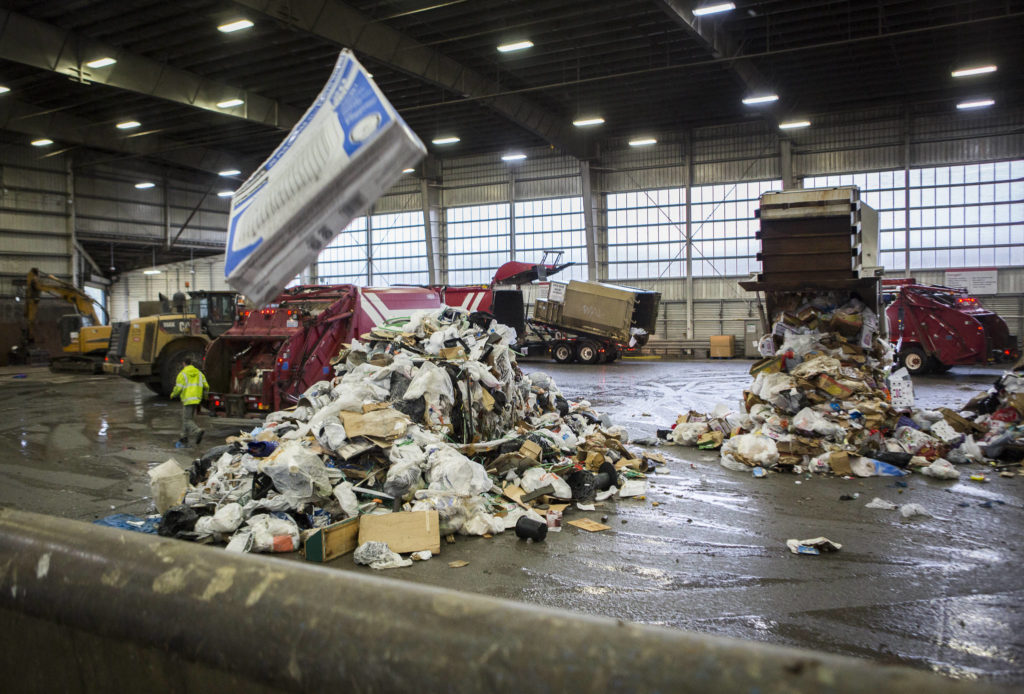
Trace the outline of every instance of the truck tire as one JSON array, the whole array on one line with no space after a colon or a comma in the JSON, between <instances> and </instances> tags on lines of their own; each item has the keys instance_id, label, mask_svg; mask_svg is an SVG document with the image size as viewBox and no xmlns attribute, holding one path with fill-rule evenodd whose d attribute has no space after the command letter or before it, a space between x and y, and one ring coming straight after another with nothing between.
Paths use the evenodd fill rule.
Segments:
<instances>
[{"instance_id":1,"label":"truck tire","mask_svg":"<svg viewBox=\"0 0 1024 694\"><path fill-rule=\"evenodd\" d=\"M909 346L901 350L900 359L903 365L911 375L919 375L929 373L929 358L921 347Z\"/></svg>"},{"instance_id":2,"label":"truck tire","mask_svg":"<svg viewBox=\"0 0 1024 694\"><path fill-rule=\"evenodd\" d=\"M576 357L579 362L585 364L597 364L601 357L600 349L597 343L591 340L584 339L577 342L576 349Z\"/></svg>"},{"instance_id":3,"label":"truck tire","mask_svg":"<svg viewBox=\"0 0 1024 694\"><path fill-rule=\"evenodd\" d=\"M572 362L575 356L573 348L568 342L562 341L554 343L551 349L551 355L554 360L559 363L568 363Z\"/></svg>"},{"instance_id":4,"label":"truck tire","mask_svg":"<svg viewBox=\"0 0 1024 694\"><path fill-rule=\"evenodd\" d=\"M929 369L934 373L945 373L949 371L953 366L945 364L934 357L930 357L929 360Z\"/></svg>"},{"instance_id":5,"label":"truck tire","mask_svg":"<svg viewBox=\"0 0 1024 694\"><path fill-rule=\"evenodd\" d=\"M196 364L201 368L204 353L186 348L182 350L169 354L160 365L160 377L161 389L160 393L165 396L169 396L174 389L178 373L184 368L184 362L187 357L191 356Z\"/></svg>"}]
</instances>

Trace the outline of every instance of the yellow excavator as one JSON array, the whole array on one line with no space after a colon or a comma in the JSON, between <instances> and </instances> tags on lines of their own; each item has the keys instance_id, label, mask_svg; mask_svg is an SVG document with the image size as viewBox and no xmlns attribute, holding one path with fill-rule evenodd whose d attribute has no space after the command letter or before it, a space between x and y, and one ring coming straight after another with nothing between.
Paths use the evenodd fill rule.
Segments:
<instances>
[{"instance_id":1,"label":"yellow excavator","mask_svg":"<svg viewBox=\"0 0 1024 694\"><path fill-rule=\"evenodd\" d=\"M26 325L21 344L12 350L12 359L30 363L48 362L52 370L101 373L104 356L109 348L111 329L110 325L101 325L94 307L95 301L84 292L73 285L52 275L43 275L35 268L31 268L24 282L24 292ZM54 356L36 346L38 304L43 293L53 295L75 306L76 313L61 316L58 323L62 353Z\"/></svg>"}]
</instances>

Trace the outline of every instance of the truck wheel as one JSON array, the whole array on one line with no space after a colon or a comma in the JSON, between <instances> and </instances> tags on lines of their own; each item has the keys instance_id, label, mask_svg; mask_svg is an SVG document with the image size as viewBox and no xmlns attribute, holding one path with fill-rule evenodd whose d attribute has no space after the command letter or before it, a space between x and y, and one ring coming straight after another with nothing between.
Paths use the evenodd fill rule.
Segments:
<instances>
[{"instance_id":1,"label":"truck wheel","mask_svg":"<svg viewBox=\"0 0 1024 694\"><path fill-rule=\"evenodd\" d=\"M559 363L568 363L574 360L574 352L571 345L566 342L556 342L551 350L552 357Z\"/></svg>"},{"instance_id":2,"label":"truck wheel","mask_svg":"<svg viewBox=\"0 0 1024 694\"><path fill-rule=\"evenodd\" d=\"M579 362L585 364L593 364L598 362L600 358L599 346L594 342L590 340L582 340L577 343L576 350L576 357Z\"/></svg>"},{"instance_id":3,"label":"truck wheel","mask_svg":"<svg viewBox=\"0 0 1024 694\"><path fill-rule=\"evenodd\" d=\"M160 372L161 394L168 397L174 389L178 373L184 368L184 362L187 357L191 356L197 365L202 365L203 356L202 352L185 349L174 353L168 356L160 366Z\"/></svg>"},{"instance_id":4,"label":"truck wheel","mask_svg":"<svg viewBox=\"0 0 1024 694\"><path fill-rule=\"evenodd\" d=\"M923 349L913 346L904 348L901 352L901 360L904 366L911 375L919 375L928 373L929 369L929 360Z\"/></svg>"}]
</instances>

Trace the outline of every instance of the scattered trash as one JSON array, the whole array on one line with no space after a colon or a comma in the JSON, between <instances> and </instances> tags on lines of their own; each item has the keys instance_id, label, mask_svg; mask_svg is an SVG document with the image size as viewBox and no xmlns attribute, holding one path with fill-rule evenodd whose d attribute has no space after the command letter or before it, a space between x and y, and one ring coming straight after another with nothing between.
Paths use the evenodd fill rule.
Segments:
<instances>
[{"instance_id":1,"label":"scattered trash","mask_svg":"<svg viewBox=\"0 0 1024 694\"><path fill-rule=\"evenodd\" d=\"M872 501L865 505L865 508L887 510L895 510L898 505L882 499L876 496Z\"/></svg>"},{"instance_id":2,"label":"scattered trash","mask_svg":"<svg viewBox=\"0 0 1024 694\"><path fill-rule=\"evenodd\" d=\"M449 568L461 568L469 565L469 562L464 560L453 560L448 563Z\"/></svg>"},{"instance_id":3,"label":"scattered trash","mask_svg":"<svg viewBox=\"0 0 1024 694\"><path fill-rule=\"evenodd\" d=\"M530 539L536 542L544 541L549 528L547 522L535 520L524 515L519 518L515 526L515 530L516 536L522 539Z\"/></svg>"},{"instance_id":4,"label":"scattered trash","mask_svg":"<svg viewBox=\"0 0 1024 694\"><path fill-rule=\"evenodd\" d=\"M413 562L408 559L404 559L398 554L392 551L385 542L371 541L358 546L354 552L353 557L356 564L369 565L371 569L380 570L410 566Z\"/></svg>"},{"instance_id":5,"label":"scattered trash","mask_svg":"<svg viewBox=\"0 0 1024 694\"><path fill-rule=\"evenodd\" d=\"M757 466L752 469L752 475L756 478L762 478L767 476L767 472L762 466Z\"/></svg>"},{"instance_id":6,"label":"scattered trash","mask_svg":"<svg viewBox=\"0 0 1024 694\"><path fill-rule=\"evenodd\" d=\"M947 460L940 458L920 470L923 475L941 479L958 479L961 473Z\"/></svg>"},{"instance_id":7,"label":"scattered trash","mask_svg":"<svg viewBox=\"0 0 1024 694\"><path fill-rule=\"evenodd\" d=\"M115 514L93 521L93 524L102 526L152 534L157 534L157 529L161 520L161 515L153 515L144 517L140 517L129 514Z\"/></svg>"},{"instance_id":8,"label":"scattered trash","mask_svg":"<svg viewBox=\"0 0 1024 694\"><path fill-rule=\"evenodd\" d=\"M570 523L568 524L590 532L598 532L610 529L610 526L599 523L590 519L579 519L568 522Z\"/></svg>"},{"instance_id":9,"label":"scattered trash","mask_svg":"<svg viewBox=\"0 0 1024 694\"><path fill-rule=\"evenodd\" d=\"M839 551L843 545L832 541L824 537L818 537L805 540L788 539L786 543L791 552L795 554L818 555L824 553L829 553Z\"/></svg>"},{"instance_id":10,"label":"scattered trash","mask_svg":"<svg viewBox=\"0 0 1024 694\"><path fill-rule=\"evenodd\" d=\"M843 494L838 498L843 501L855 500L859 498L859 493L854 493L852 494Z\"/></svg>"},{"instance_id":11,"label":"scattered trash","mask_svg":"<svg viewBox=\"0 0 1024 694\"><path fill-rule=\"evenodd\" d=\"M900 506L900 514L905 518L910 518L918 516L924 516L931 517L931 514L921 505L912 503Z\"/></svg>"}]
</instances>

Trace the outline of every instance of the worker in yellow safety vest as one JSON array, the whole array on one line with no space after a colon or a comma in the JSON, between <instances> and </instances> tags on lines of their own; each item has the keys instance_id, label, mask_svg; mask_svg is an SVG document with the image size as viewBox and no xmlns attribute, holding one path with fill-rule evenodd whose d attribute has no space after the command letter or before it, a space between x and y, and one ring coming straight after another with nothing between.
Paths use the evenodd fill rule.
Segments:
<instances>
[{"instance_id":1,"label":"worker in yellow safety vest","mask_svg":"<svg viewBox=\"0 0 1024 694\"><path fill-rule=\"evenodd\" d=\"M179 448L188 446L193 434L195 434L195 445L199 446L206 431L197 426L195 422L196 412L201 402L206 399L209 389L209 385L205 376L196 366L192 357L185 357L184 366L177 376L176 385L170 396L173 399L180 396L182 403L182 436L174 445Z\"/></svg>"}]
</instances>

